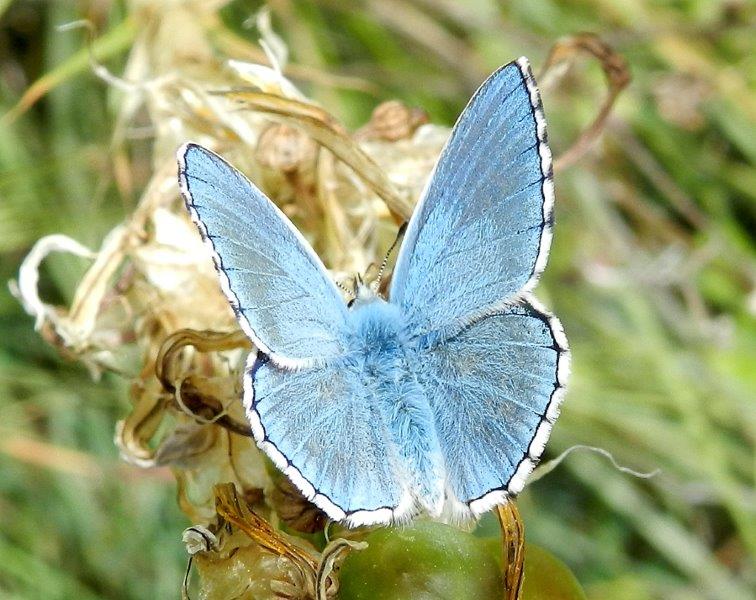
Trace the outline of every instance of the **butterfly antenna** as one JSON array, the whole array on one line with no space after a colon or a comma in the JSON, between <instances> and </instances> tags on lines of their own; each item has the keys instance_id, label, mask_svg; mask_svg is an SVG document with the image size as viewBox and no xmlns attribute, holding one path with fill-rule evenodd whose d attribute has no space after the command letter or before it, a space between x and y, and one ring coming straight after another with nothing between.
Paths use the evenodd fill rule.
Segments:
<instances>
[{"instance_id":1,"label":"butterfly antenna","mask_svg":"<svg viewBox=\"0 0 756 600\"><path fill-rule=\"evenodd\" d=\"M392 253L404 236L409 221L405 221L399 228L396 238L388 250L382 262L375 280L372 286L376 293L380 287L381 280L388 264L389 259Z\"/></svg>"},{"instance_id":2,"label":"butterfly antenna","mask_svg":"<svg viewBox=\"0 0 756 600\"><path fill-rule=\"evenodd\" d=\"M344 292L350 296L354 296L354 292L346 287L341 281L335 281L336 286Z\"/></svg>"}]
</instances>

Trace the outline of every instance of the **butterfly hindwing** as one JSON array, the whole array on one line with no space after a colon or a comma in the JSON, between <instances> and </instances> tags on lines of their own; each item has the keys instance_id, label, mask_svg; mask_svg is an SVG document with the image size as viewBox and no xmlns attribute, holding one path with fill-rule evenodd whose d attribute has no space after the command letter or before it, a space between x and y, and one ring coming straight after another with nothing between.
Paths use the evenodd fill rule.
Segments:
<instances>
[{"instance_id":1,"label":"butterfly hindwing","mask_svg":"<svg viewBox=\"0 0 756 600\"><path fill-rule=\"evenodd\" d=\"M540 456L558 412L568 369L568 352L562 328L556 318L533 306L534 299L530 298L489 315L466 327L459 333L430 349L416 363L417 378L423 386L435 417L436 431L445 462L447 491L453 512L465 516L466 511L478 515L520 491L527 477Z\"/></svg>"},{"instance_id":2,"label":"butterfly hindwing","mask_svg":"<svg viewBox=\"0 0 756 600\"><path fill-rule=\"evenodd\" d=\"M522 58L499 69L481 86L460 117L410 222L397 260L390 291L392 302L399 304L417 334L453 328L457 323L466 322L532 288L544 267L550 243L553 190L551 179L551 161L539 95L526 60Z\"/></svg>"},{"instance_id":3,"label":"butterfly hindwing","mask_svg":"<svg viewBox=\"0 0 756 600\"><path fill-rule=\"evenodd\" d=\"M245 374L245 403L255 437L261 447L304 495L334 519L356 525L389 522L394 514L408 508L411 500L400 477L401 466L383 416L355 371L328 364L288 372L272 365L261 355Z\"/></svg>"},{"instance_id":4,"label":"butterfly hindwing","mask_svg":"<svg viewBox=\"0 0 756 600\"><path fill-rule=\"evenodd\" d=\"M180 185L188 210L211 250L223 289L242 327L256 345L270 355L277 364L297 367L343 354L347 313L345 305L317 255L281 211L249 180L214 153L196 144L187 144L178 152Z\"/></svg>"}]
</instances>

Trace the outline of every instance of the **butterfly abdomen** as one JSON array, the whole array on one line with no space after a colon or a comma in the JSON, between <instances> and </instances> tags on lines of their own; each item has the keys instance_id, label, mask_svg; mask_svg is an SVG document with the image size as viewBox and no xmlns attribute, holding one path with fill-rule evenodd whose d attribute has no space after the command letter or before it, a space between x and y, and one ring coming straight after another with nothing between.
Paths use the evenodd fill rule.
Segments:
<instances>
[{"instance_id":1,"label":"butterfly abdomen","mask_svg":"<svg viewBox=\"0 0 756 600\"><path fill-rule=\"evenodd\" d=\"M349 366L357 371L356 376L366 385L366 399L378 408L382 423L374 425L385 428L387 437L393 444L395 467L401 473L410 494L432 513L439 514L443 504L444 467L430 403L414 374L413 362L419 359L417 353L407 336L405 324L399 308L376 297L376 300L352 310L354 337Z\"/></svg>"}]
</instances>

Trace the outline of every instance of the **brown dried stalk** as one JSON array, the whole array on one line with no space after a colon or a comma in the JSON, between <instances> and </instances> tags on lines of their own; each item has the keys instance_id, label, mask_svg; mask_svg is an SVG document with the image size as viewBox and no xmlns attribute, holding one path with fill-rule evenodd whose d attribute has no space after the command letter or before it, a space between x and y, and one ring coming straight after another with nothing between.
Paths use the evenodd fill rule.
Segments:
<instances>
[{"instance_id":1,"label":"brown dried stalk","mask_svg":"<svg viewBox=\"0 0 756 600\"><path fill-rule=\"evenodd\" d=\"M226 522L241 531L252 540L266 550L278 556L288 559L299 573L306 597L318 600L333 599L338 591L338 580L333 574L336 566L350 550L366 548L367 544L340 538L330 542L320 554L308 552L304 549L292 543L265 520L252 511L244 500L240 498L233 484L221 484L214 487L216 511L220 521L220 528Z\"/></svg>"},{"instance_id":2,"label":"brown dried stalk","mask_svg":"<svg viewBox=\"0 0 756 600\"><path fill-rule=\"evenodd\" d=\"M350 136L342 124L333 116L322 108L306 102L265 93L239 90L219 93L248 108L271 115L285 123L302 129L315 140L329 150L338 158L351 167L386 204L391 212L400 222L406 220L411 215L413 208L412 202L396 188L383 171L362 149Z\"/></svg>"},{"instance_id":3,"label":"brown dried stalk","mask_svg":"<svg viewBox=\"0 0 756 600\"><path fill-rule=\"evenodd\" d=\"M292 544L278 533L268 522L251 511L244 501L239 498L234 485L230 483L225 483L214 486L215 503L217 514L222 518L242 531L251 539L274 554L288 558L303 571L308 569L314 574L318 567L317 561L311 556L298 547Z\"/></svg>"},{"instance_id":4,"label":"brown dried stalk","mask_svg":"<svg viewBox=\"0 0 756 600\"><path fill-rule=\"evenodd\" d=\"M542 90L551 86L566 73L570 65L576 61L581 55L586 54L598 60L604 72L608 87L606 96L595 118L582 132L577 139L570 147L554 160L554 171L560 171L572 165L591 149L606 125L607 120L620 93L632 80L626 60L610 46L596 35L589 33L584 33L561 39L553 45L539 76Z\"/></svg>"},{"instance_id":5,"label":"brown dried stalk","mask_svg":"<svg viewBox=\"0 0 756 600\"><path fill-rule=\"evenodd\" d=\"M251 347L248 337L240 330L229 332L221 332L206 330L200 331L189 329L182 329L173 333L165 339L159 351L155 364L155 374L167 390L175 390L175 380L172 376L178 354L187 346L191 346L200 352L208 352Z\"/></svg>"},{"instance_id":6,"label":"brown dried stalk","mask_svg":"<svg viewBox=\"0 0 756 600\"><path fill-rule=\"evenodd\" d=\"M504 578L505 600L519 600L521 596L524 570L524 525L514 500L511 500L502 506L496 508L497 514L502 531L504 560Z\"/></svg>"}]
</instances>

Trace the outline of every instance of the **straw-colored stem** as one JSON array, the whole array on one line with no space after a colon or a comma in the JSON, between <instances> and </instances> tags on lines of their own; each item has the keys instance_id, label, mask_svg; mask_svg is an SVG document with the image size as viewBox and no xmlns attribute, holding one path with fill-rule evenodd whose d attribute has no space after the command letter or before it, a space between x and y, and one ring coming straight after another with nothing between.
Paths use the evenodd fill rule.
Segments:
<instances>
[{"instance_id":1,"label":"straw-colored stem","mask_svg":"<svg viewBox=\"0 0 756 600\"><path fill-rule=\"evenodd\" d=\"M520 600L524 571L524 525L514 500L511 500L504 505L496 508L496 510L502 532L503 551L504 555L503 569L505 600Z\"/></svg>"}]
</instances>

